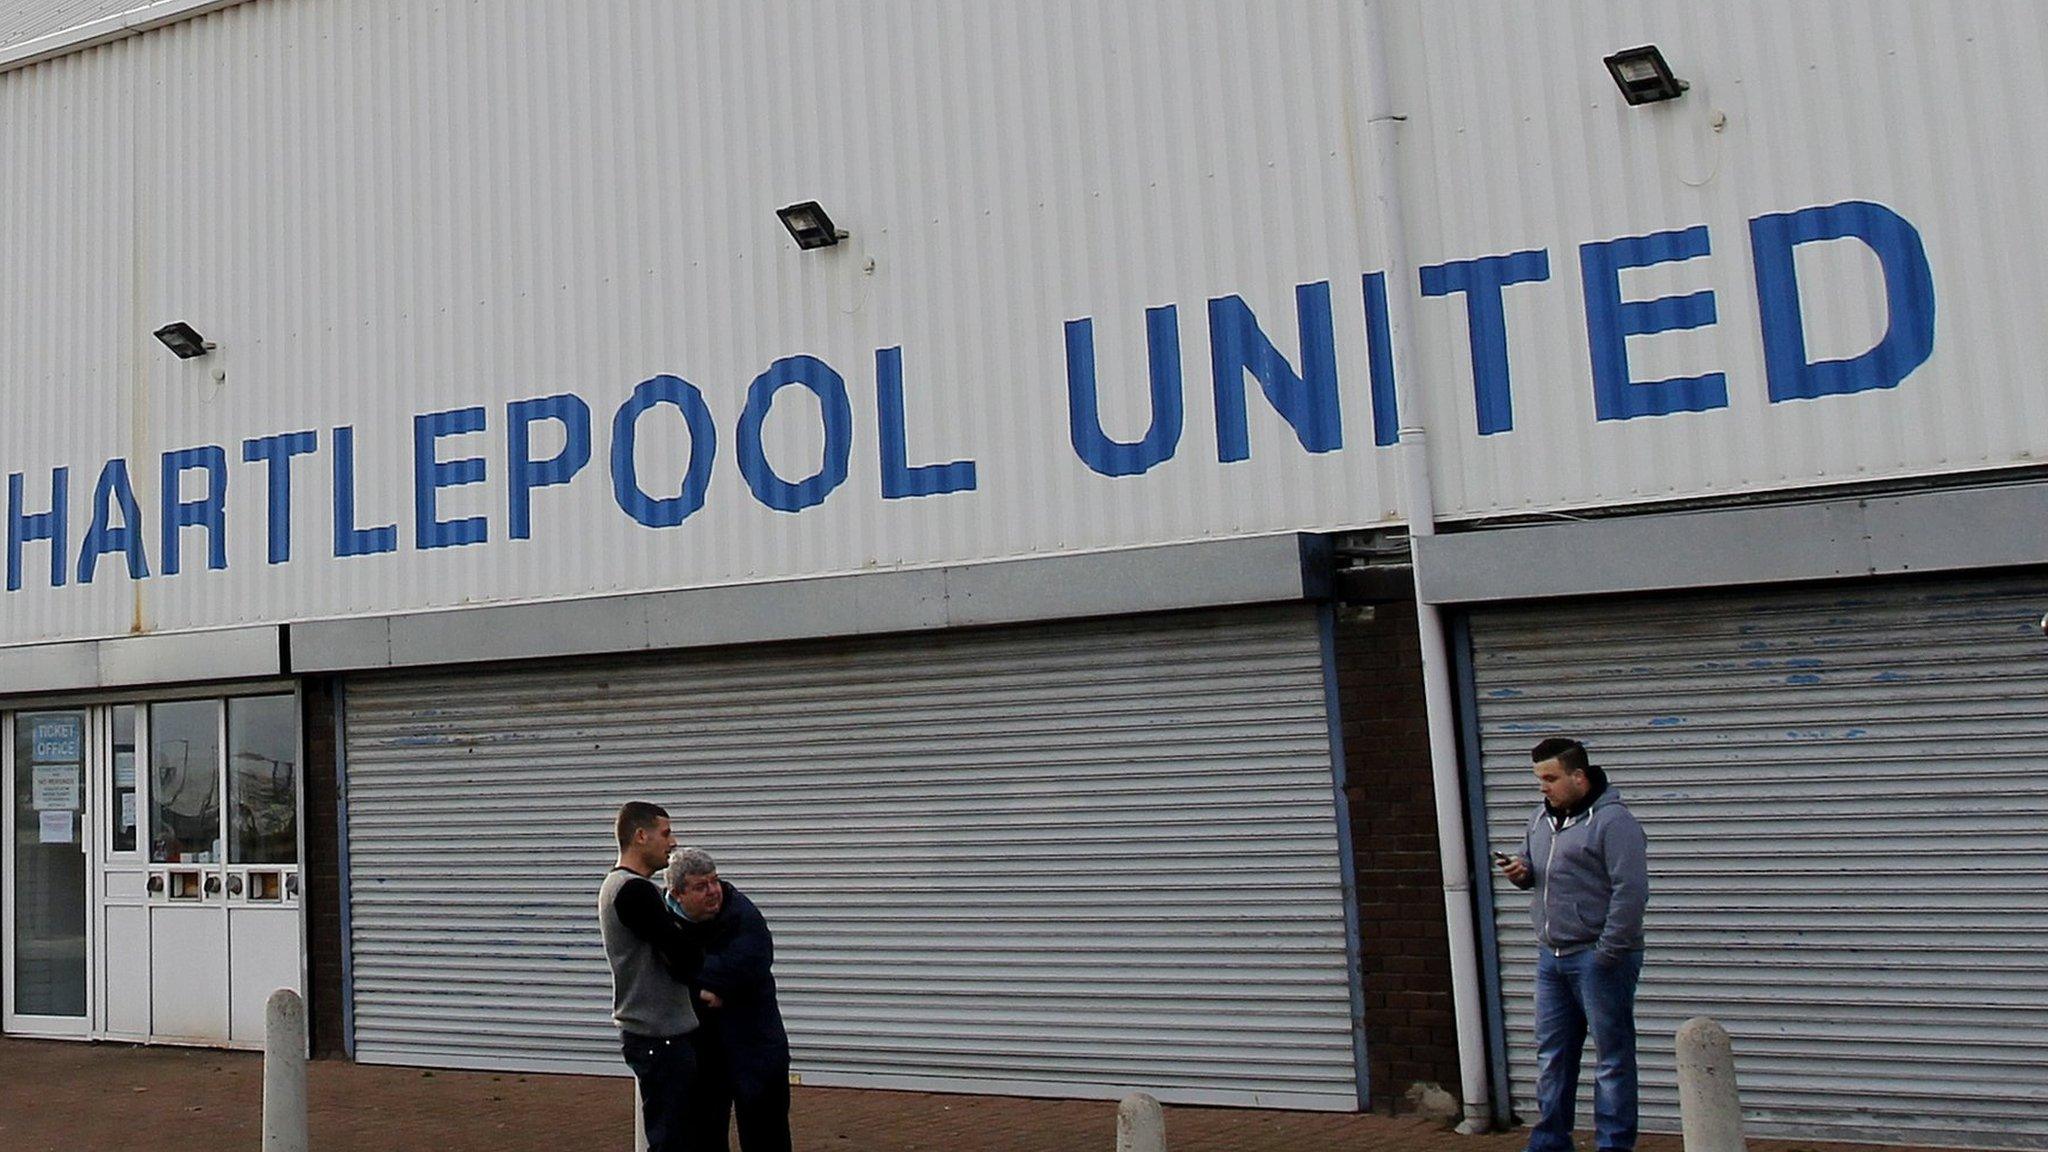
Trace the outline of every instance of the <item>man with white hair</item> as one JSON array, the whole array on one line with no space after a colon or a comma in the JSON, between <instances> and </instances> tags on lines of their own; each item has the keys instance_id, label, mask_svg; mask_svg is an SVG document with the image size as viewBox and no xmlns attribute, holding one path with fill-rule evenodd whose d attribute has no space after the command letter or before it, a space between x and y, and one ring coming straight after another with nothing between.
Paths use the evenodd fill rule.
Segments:
<instances>
[{"instance_id":1,"label":"man with white hair","mask_svg":"<svg viewBox=\"0 0 2048 1152\"><path fill-rule=\"evenodd\" d=\"M772 978L773 942L766 920L750 899L719 876L713 858L701 848L679 847L670 854L666 875L668 906L703 952L696 980L701 1026L694 1038L706 1089L722 1084L730 1090L722 1095L707 1090L701 1116L707 1146L724 1148L728 1114L736 1116L742 1152L790 1152L789 1048Z\"/></svg>"}]
</instances>

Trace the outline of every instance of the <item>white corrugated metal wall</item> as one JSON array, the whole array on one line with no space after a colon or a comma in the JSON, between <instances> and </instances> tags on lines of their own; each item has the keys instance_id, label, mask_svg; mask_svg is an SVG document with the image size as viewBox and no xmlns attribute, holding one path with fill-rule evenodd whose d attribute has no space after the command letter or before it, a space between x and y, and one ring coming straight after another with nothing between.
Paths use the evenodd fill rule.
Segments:
<instances>
[{"instance_id":1,"label":"white corrugated metal wall","mask_svg":"<svg viewBox=\"0 0 2048 1152\"><path fill-rule=\"evenodd\" d=\"M1454 520L1465 510L1518 510L1655 501L1704 492L1766 491L1897 473L1878 458L1940 443L1940 456L1959 465L2022 427L2048 432L2048 409L2030 396L2040 360L1997 334L1999 307L1978 292L2048 294L2048 219L2007 192L2048 182L2048 152L2013 145L2048 126L2038 106L2005 86L2048 84L2048 8L2034 3L1932 4L1914 0L1592 0L1535 6L1483 0L1405 5L1421 55L1396 58L1409 86L1411 256L1419 263L1545 249L1551 278L1503 291L1510 347L1514 432L1477 437L1467 339L1458 298L1418 300L1414 330L1428 388L1438 508ZM1898 388L1862 396L1770 403L1765 386L1749 223L1757 215L1849 200L1882 202L1922 227L1938 295L1934 358ZM1627 339L1632 380L1727 374L1728 409L1623 420L1594 420L1580 244L1701 224L1708 226L1710 255L1623 272L1627 300L1713 292L1718 321L1710 327ZM1887 322L1870 254L1852 240L1801 249L1802 321L1814 359L1850 357L1873 345ZM1670 103L1628 108L1600 61L1609 52L1656 43L1691 90ZM1437 455L1441 431L1465 437L1447 456ZM1996 79L1983 70L1995 56L2012 73Z\"/></svg>"},{"instance_id":2,"label":"white corrugated metal wall","mask_svg":"<svg viewBox=\"0 0 2048 1152\"><path fill-rule=\"evenodd\" d=\"M48 588L39 542L0 629L14 643L758 580L1297 530L1342 530L1394 520L1392 453L1373 446L1360 275L1380 270L1359 165L1366 22L1361 4L1051 0L1006 5L623 0L424 5L404 0L260 0L0 75L1 228L2 458L25 476L24 510L44 507L54 466L70 467L73 557L102 461L128 458L153 574L132 584L110 559L92 584ZM2048 430L2024 368L2048 358L2048 337L2019 302L2048 296L2048 124L2037 104L2048 16L2033 3L1579 3L1396 5L1397 62L1413 256L1426 263L1542 249L1552 277L1505 290L1515 429L1478 435L1463 301L1419 298L1415 268L1384 269L1421 361L1401 367L1427 405L1442 510L1450 518L2009 466L2048 456ZM1887 203L1923 231L1940 307L1934 358L1897 389L1773 405L1764 397L1747 222L1757 215L1859 198ZM1578 244L1699 224L1712 231L1711 256L1629 272L1631 298L1713 290L1718 323L1629 341L1639 377L1727 372L1730 407L1653 419L1593 419ZM1250 382L1249 459L1219 461L1207 303L1240 295L1290 365L1303 364L1296 288L1329 284L1345 446L1310 454ZM792 516L752 500L734 462L735 424L750 382L779 357L817 355L844 375L854 417L849 478L825 503ZM610 417L638 381L675 372L702 389L723 443L704 509L672 528L642 528L614 506L604 450ZM1091 473L1070 446L1065 323L1092 317L1104 429L1127 442L1148 427L1146 308L1177 305L1185 418L1175 458L1140 476ZM506 402L566 392L590 403L596 457L572 482L537 492L532 540L508 532ZM196 444L226 449L228 569L162 572L159 454ZM485 480L441 492L444 517L485 516L487 543L421 551L413 532L413 416L476 405L490 426L442 441L443 459L483 458ZM1847 242L1801 250L1813 355L1852 356L1877 337L1869 254ZM977 490L905 501L881 496L875 353L902 347L909 462L976 461ZM242 460L242 440L304 429L320 444L295 470L293 559L268 563L264 464ZM1623 108L1599 57L1645 39L1661 42L1694 89L1661 108ZM358 523L399 526L394 553L334 555L332 429L355 430ZM791 394L765 427L766 453L791 478L809 474L824 439L808 398ZM854 235L835 251L797 253L772 210L814 196ZM640 462L673 491L683 451L678 419L650 416ZM147 333L181 318L221 344L204 361L176 362Z\"/></svg>"},{"instance_id":3,"label":"white corrugated metal wall","mask_svg":"<svg viewBox=\"0 0 2048 1152\"><path fill-rule=\"evenodd\" d=\"M364 1061L587 1071L619 1070L592 896L611 859L609 821L623 799L652 798L671 808L681 837L712 849L724 874L759 902L777 935L777 976L798 1070L806 1082L1100 1096L1142 1088L1168 1100L1346 1109L1357 1105L1345 925L1321 636L1313 609L1301 607L853 643L357 679L347 683L345 728L356 1054Z\"/></svg>"},{"instance_id":4,"label":"white corrugated metal wall","mask_svg":"<svg viewBox=\"0 0 2048 1152\"><path fill-rule=\"evenodd\" d=\"M112 557L91 586L44 587L39 544L0 637L15 642L737 582L1247 535L1393 515L1365 406L1359 222L1351 211L1346 110L1361 24L1348 3L1222 6L1193 23L1165 3L984 5L534 0L498 5L262 0L0 77L0 147L24 161L0 187L0 237L15 258L0 279L0 332L18 351L1 371L15 410L0 430L0 456L27 476L26 509L47 502L51 466L71 466L74 553L100 462L125 454L145 519L157 521L161 451L220 443L229 453L228 568L129 583ZM1251 460L1218 465L1204 312L1209 296L1241 292L1296 363L1295 285L1331 281L1352 451L1310 455L1251 388ZM751 382L779 357L818 356L844 375L854 419L848 480L823 503L793 516L755 501L736 464L736 425ZM639 381L678 374L703 391L720 443L705 507L672 529L644 528L618 509L607 473L611 417ZM1070 446L1064 323L1094 316L1104 428L1135 441L1148 421L1144 308L1181 304L1186 422L1177 459L1141 477L1090 473ZM594 457L573 483L538 492L531 541L508 536L505 403L567 391L591 406ZM422 552L414 544L414 415L481 404L490 427L442 441L441 458L483 457L486 480L441 492L441 515L488 517L489 542ZM882 498L875 352L902 347L908 463L974 460L975 491L899 501ZM293 468L294 558L267 564L263 466L240 459L243 438L314 429L320 448ZM399 527L395 553L333 556L332 428L354 428L357 524ZM793 389L763 428L765 455L792 480L816 469L824 441L811 399ZM648 416L637 452L649 492L675 492L688 444L672 408ZM834 251L798 253L773 210L817 197L854 236ZM222 348L203 361L176 362L147 333L172 319L188 319ZM560 430L543 425L535 455L555 450Z\"/></svg>"},{"instance_id":5,"label":"white corrugated metal wall","mask_svg":"<svg viewBox=\"0 0 2048 1152\"><path fill-rule=\"evenodd\" d=\"M2039 627L2048 606L2048 575L1534 606L1474 612L1470 624L1490 841L1503 849L1517 843L1536 802L1527 751L1545 735L1582 737L1644 824L1652 845L1649 950L1639 1003L1646 1125L1677 1130L1673 1032L1686 1017L1710 1014L1731 1030L1750 1131L1897 1142L2048 1148L2048 806L2048 648ZM1495 877L1511 1078L1518 1113L1534 1118L1530 898Z\"/></svg>"}]
</instances>

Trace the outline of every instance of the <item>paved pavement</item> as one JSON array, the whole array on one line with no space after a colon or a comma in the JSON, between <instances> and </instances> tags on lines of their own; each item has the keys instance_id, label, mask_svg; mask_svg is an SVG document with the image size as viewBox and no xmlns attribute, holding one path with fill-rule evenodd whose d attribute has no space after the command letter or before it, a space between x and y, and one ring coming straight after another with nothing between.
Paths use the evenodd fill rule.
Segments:
<instances>
[{"instance_id":1,"label":"paved pavement","mask_svg":"<svg viewBox=\"0 0 2048 1152\"><path fill-rule=\"evenodd\" d=\"M260 1148L261 1057L252 1053L0 1039L0 1148L10 1152L128 1152L140 1148L203 1148L221 1152ZM309 1066L310 1124L314 1152L499 1152L631 1149L631 1091L625 1078L469 1073L365 1066L320 1060ZM801 1087L795 1092L793 1123L799 1152L1112 1152L1115 1122L1114 1104ZM1174 1152L1517 1152L1517 1133L1465 1139L1420 1118L1169 1107L1168 1144ZM1752 1141L1752 1152L1876 1152L1868 1146ZM1647 1138L1643 1152L1681 1152L1676 1137Z\"/></svg>"}]
</instances>

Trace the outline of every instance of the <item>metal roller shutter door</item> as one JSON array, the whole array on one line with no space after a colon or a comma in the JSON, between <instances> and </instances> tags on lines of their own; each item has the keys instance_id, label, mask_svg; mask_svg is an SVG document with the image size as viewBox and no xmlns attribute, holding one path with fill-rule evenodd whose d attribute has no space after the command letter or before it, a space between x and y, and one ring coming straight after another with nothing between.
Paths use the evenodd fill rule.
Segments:
<instances>
[{"instance_id":1,"label":"metal roller shutter door","mask_svg":"<svg viewBox=\"0 0 2048 1152\"><path fill-rule=\"evenodd\" d=\"M2048 732L2048 646L2038 628L2048 601L2047 577L1554 606L1474 614L1471 624L1489 835L1496 846L1516 841L1535 801L1526 751L1546 733L1580 734L1611 772L1651 837L1650 952L1639 1001L1646 1126L1677 1130L1673 1031L1688 1016L1713 1015L1734 1035L1744 1106L1755 1132L1929 1143L2048 1148ZM1533 1118L1532 940L1526 895L1495 879L1512 1084L1518 1111Z\"/></svg>"},{"instance_id":2,"label":"metal roller shutter door","mask_svg":"<svg viewBox=\"0 0 2048 1152\"><path fill-rule=\"evenodd\" d=\"M345 701L355 1049L363 1061L537 1070L618 1071L607 971L595 930L593 893L610 860L610 819L623 798L649 797L671 808L682 839L704 845L768 914L778 942L777 974L799 1074L809 1083L1109 1096L1139 1086L1170 1100L1344 1109L1356 1106L1346 939L1321 636L1313 610L1300 607L1132 621L352 680Z\"/></svg>"}]
</instances>

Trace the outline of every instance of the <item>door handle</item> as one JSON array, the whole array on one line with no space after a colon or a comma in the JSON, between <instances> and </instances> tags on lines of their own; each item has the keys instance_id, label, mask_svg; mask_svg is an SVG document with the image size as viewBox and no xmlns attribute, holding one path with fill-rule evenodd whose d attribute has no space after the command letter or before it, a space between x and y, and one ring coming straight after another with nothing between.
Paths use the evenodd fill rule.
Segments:
<instances>
[{"instance_id":1,"label":"door handle","mask_svg":"<svg viewBox=\"0 0 2048 1152\"><path fill-rule=\"evenodd\" d=\"M244 884L241 876L240 875L230 876L227 882L227 889L230 895L241 895L244 889Z\"/></svg>"},{"instance_id":2,"label":"door handle","mask_svg":"<svg viewBox=\"0 0 2048 1152\"><path fill-rule=\"evenodd\" d=\"M165 886L164 876L160 875L151 875L146 882L146 890L153 894L163 893Z\"/></svg>"},{"instance_id":3,"label":"door handle","mask_svg":"<svg viewBox=\"0 0 2048 1152\"><path fill-rule=\"evenodd\" d=\"M285 889L287 896L294 897L299 896L299 876L295 873L289 873L285 879Z\"/></svg>"},{"instance_id":4,"label":"door handle","mask_svg":"<svg viewBox=\"0 0 2048 1152\"><path fill-rule=\"evenodd\" d=\"M211 894L218 894L221 889L221 878L217 875L209 875L204 882L204 888L206 893Z\"/></svg>"}]
</instances>

